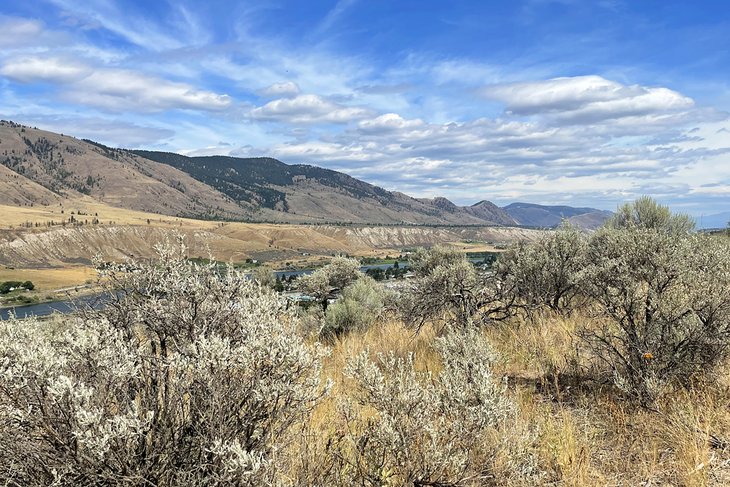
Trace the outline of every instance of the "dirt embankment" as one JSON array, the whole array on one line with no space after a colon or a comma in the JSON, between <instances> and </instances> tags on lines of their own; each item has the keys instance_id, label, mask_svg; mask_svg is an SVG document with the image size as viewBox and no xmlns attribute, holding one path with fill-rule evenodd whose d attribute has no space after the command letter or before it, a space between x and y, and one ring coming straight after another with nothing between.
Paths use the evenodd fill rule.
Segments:
<instances>
[{"instance_id":1,"label":"dirt embankment","mask_svg":"<svg viewBox=\"0 0 730 487\"><path fill-rule=\"evenodd\" d=\"M25 232L17 230L0 231L0 264L7 266L33 268L44 268L61 267L70 264L90 264L96 254L106 261L120 261L130 257L139 258L149 258L155 255L155 245L174 237L177 233L185 235L192 256L208 256L207 246L214 253L226 254L229 258L246 259L246 254L242 249L236 253L236 247L240 248L239 242L205 231L137 226L116 226L108 225L58 228L45 231L33 231Z\"/></svg>"},{"instance_id":2,"label":"dirt embankment","mask_svg":"<svg viewBox=\"0 0 730 487\"><path fill-rule=\"evenodd\" d=\"M388 227L368 226L358 227L251 224L226 223L218 226L208 225L204 228L179 227L157 227L153 225L104 225L25 230L0 230L0 265L29 268L49 268L66 266L70 264L89 264L97 254L104 260L120 261L130 257L139 258L155 257L155 245L184 234L191 256L206 257L210 255L219 260L239 262L249 258L271 261L289 259L299 254L330 255L334 253L366 254L376 251L468 241L506 243L521 239L534 239L541 233L536 230L501 227Z\"/></svg>"},{"instance_id":3,"label":"dirt embankment","mask_svg":"<svg viewBox=\"0 0 730 487\"><path fill-rule=\"evenodd\" d=\"M497 244L513 242L519 240L534 240L545 231L511 227L411 227L373 226L353 227L323 226L316 227L319 233L345 243L352 248L399 248L425 246L432 246L437 244L468 241L492 242Z\"/></svg>"}]
</instances>

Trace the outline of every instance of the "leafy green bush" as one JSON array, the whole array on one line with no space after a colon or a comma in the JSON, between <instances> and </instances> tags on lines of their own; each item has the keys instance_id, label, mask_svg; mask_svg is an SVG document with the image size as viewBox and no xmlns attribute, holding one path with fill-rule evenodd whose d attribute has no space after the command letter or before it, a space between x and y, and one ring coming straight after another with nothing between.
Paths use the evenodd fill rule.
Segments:
<instances>
[{"instance_id":1,"label":"leafy green bush","mask_svg":"<svg viewBox=\"0 0 730 487\"><path fill-rule=\"evenodd\" d=\"M325 335L333 334L337 335L357 330L364 330L370 327L381 315L384 308L385 298L385 293L382 287L369 277L364 277L351 284L344 289L340 298L333 304L328 307L322 332Z\"/></svg>"},{"instance_id":2,"label":"leafy green bush","mask_svg":"<svg viewBox=\"0 0 730 487\"><path fill-rule=\"evenodd\" d=\"M6 294L13 290L19 289L32 290L35 288L34 284L30 281L20 282L22 281L7 281L0 283L0 294Z\"/></svg>"}]
</instances>

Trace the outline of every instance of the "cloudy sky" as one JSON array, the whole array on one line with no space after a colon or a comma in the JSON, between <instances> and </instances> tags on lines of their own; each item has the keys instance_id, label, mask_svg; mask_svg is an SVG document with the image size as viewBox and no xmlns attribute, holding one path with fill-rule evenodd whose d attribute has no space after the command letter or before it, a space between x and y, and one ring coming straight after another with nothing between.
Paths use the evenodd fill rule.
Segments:
<instances>
[{"instance_id":1,"label":"cloudy sky","mask_svg":"<svg viewBox=\"0 0 730 487\"><path fill-rule=\"evenodd\" d=\"M730 210L730 11L725 0L512 0L508 1L430 0L296 0L288 1L6 0L0 3L0 117L116 146L172 151L189 154L269 155L290 163L309 163L340 170L367 181L416 196L445 196L462 205L486 199L503 204L516 201L593 206L606 209L646 193L677 209L697 215Z\"/></svg>"}]
</instances>

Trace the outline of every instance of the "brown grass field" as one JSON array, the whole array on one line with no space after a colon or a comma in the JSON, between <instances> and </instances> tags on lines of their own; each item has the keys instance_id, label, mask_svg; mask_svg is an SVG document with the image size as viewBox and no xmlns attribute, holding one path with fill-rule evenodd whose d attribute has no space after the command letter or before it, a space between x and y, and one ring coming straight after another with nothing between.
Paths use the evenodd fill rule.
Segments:
<instances>
[{"instance_id":1,"label":"brown grass field","mask_svg":"<svg viewBox=\"0 0 730 487\"><path fill-rule=\"evenodd\" d=\"M5 281L24 281L29 280L33 282L35 286L35 291L42 292L49 292L76 286L81 286L94 281L97 274L93 268L85 266L70 266L66 268L50 269L26 269L4 268L0 267L0 282Z\"/></svg>"},{"instance_id":2,"label":"brown grass field","mask_svg":"<svg viewBox=\"0 0 730 487\"><path fill-rule=\"evenodd\" d=\"M0 278L7 280L31 280L44 290L48 290L78 286L94 276L89 265L92 254L101 253L104 260L121 260L126 257L149 258L154 256L153 245L178 232L185 235L193 257L213 257L221 261L237 263L252 258L276 268L309 268L325 264L333 255L344 254L360 257L399 256L400 249L437 243L447 244L465 252L496 251L493 243L474 241L463 241L458 233L451 234L442 229L414 229L380 228L316 227L308 225L207 221L173 217L118 208L85 197L74 200L65 200L57 206L0 206ZM60 225L61 220L67 220L72 216L85 224L80 226ZM510 229L495 230L500 238L510 238ZM98 218L100 224L89 223ZM53 221L55 226L46 226Z\"/></svg>"}]
</instances>

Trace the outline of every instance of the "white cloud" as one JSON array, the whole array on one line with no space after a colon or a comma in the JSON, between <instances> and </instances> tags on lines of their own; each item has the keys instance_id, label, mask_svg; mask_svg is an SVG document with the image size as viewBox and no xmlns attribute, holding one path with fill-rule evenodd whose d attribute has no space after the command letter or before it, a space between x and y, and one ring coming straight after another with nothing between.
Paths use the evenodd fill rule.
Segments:
<instances>
[{"instance_id":1,"label":"white cloud","mask_svg":"<svg viewBox=\"0 0 730 487\"><path fill-rule=\"evenodd\" d=\"M651 192L651 188L677 199L706 180L708 172L689 179L679 176L688 172L685 168L702 160L715 160L723 150L730 151L726 140L717 148L719 124L713 121L727 118L726 114L694 106L690 99L672 90L620 85L595 76L567 83L578 89L572 94L564 81L529 83L539 93L530 99L525 83L504 92L515 98L508 101L535 115L526 119L508 112L503 117L436 123L389 113L363 119L340 134L321 135L319 140L292 141L270 147L270 151L287 161L322 163L392 189L406 190L416 195L445 194L464 203L484 198L509 199L531 197L545 201L557 201L565 196L583 201L618 201ZM709 134L715 135L709 147L701 138ZM584 119L579 123L566 123L567 116Z\"/></svg>"},{"instance_id":2,"label":"white cloud","mask_svg":"<svg viewBox=\"0 0 730 487\"><path fill-rule=\"evenodd\" d=\"M9 47L26 45L39 37L43 31L43 26L39 21L27 19L10 17L0 17L0 47Z\"/></svg>"},{"instance_id":3,"label":"white cloud","mask_svg":"<svg viewBox=\"0 0 730 487\"><path fill-rule=\"evenodd\" d=\"M597 76L580 76L550 79L543 81L501 84L486 87L480 92L487 98L505 103L508 113L516 115L550 115L559 120L570 123L582 123L661 113L670 113L694 108L694 102L691 98L684 96L677 92L663 87L646 87L635 85L628 86Z\"/></svg>"},{"instance_id":4,"label":"white cloud","mask_svg":"<svg viewBox=\"0 0 730 487\"><path fill-rule=\"evenodd\" d=\"M301 92L297 84L291 81L284 82L275 83L259 91L260 95L265 97L276 98L280 97L287 98L298 96L297 95Z\"/></svg>"},{"instance_id":5,"label":"white cloud","mask_svg":"<svg viewBox=\"0 0 730 487\"><path fill-rule=\"evenodd\" d=\"M35 53L49 49L67 49L72 43L72 37L66 32L50 29L40 20L10 16L0 15L0 58L11 55Z\"/></svg>"},{"instance_id":6,"label":"white cloud","mask_svg":"<svg viewBox=\"0 0 730 487\"><path fill-rule=\"evenodd\" d=\"M346 123L369 116L370 112L365 109L357 107L350 107L335 103L321 96L310 94L305 94L290 98L284 98L275 100L255 109L250 112L250 117L254 119L297 124L298 123Z\"/></svg>"},{"instance_id":7,"label":"white cloud","mask_svg":"<svg viewBox=\"0 0 730 487\"><path fill-rule=\"evenodd\" d=\"M204 90L197 89L186 83L175 82L127 70L105 69L96 71L89 76L74 84L73 89L66 97L80 103L85 103L115 110L127 110L157 111L171 109L187 109L217 111L230 107L232 103L231 97Z\"/></svg>"},{"instance_id":8,"label":"white cloud","mask_svg":"<svg viewBox=\"0 0 730 487\"><path fill-rule=\"evenodd\" d=\"M34 57L12 58L0 67L0 75L21 83L46 82L64 85L63 96L68 100L81 104L95 106L111 110L156 111L171 109L187 109L213 111L224 110L233 104L230 96L196 88L187 83L175 82L129 70L93 67L76 61L57 57Z\"/></svg>"},{"instance_id":9,"label":"white cloud","mask_svg":"<svg viewBox=\"0 0 730 487\"><path fill-rule=\"evenodd\" d=\"M403 119L400 115L393 113L388 113L375 118L361 121L358 125L359 130L365 133L379 133L390 132L407 129L413 129L422 127L426 124L420 119L410 120Z\"/></svg>"},{"instance_id":10,"label":"white cloud","mask_svg":"<svg viewBox=\"0 0 730 487\"><path fill-rule=\"evenodd\" d=\"M57 83L67 83L81 79L87 76L92 72L91 68L75 61L71 60L56 58L28 57L9 59L0 69L0 75L19 82L28 83L39 81Z\"/></svg>"}]
</instances>

